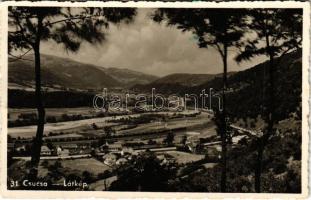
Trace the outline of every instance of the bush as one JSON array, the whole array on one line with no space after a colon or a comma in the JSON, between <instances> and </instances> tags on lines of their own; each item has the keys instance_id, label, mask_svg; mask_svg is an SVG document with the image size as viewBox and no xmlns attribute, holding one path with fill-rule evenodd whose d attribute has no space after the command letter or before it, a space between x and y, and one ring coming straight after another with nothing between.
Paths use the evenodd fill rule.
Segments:
<instances>
[{"instance_id":1,"label":"bush","mask_svg":"<svg viewBox=\"0 0 311 200\"><path fill-rule=\"evenodd\" d=\"M98 174L97 177L99 180L109 178L112 174L109 170L105 170L104 172Z\"/></svg>"},{"instance_id":2,"label":"bush","mask_svg":"<svg viewBox=\"0 0 311 200\"><path fill-rule=\"evenodd\" d=\"M41 166L45 167L46 168L47 168L49 164L47 160L44 160L41 164Z\"/></svg>"}]
</instances>

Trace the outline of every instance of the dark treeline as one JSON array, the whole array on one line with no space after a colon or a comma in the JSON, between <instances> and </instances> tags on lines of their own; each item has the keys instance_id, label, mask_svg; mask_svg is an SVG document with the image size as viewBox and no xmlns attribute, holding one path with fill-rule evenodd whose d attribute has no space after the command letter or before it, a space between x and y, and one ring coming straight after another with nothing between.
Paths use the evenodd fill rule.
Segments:
<instances>
[{"instance_id":1,"label":"dark treeline","mask_svg":"<svg viewBox=\"0 0 311 200\"><path fill-rule=\"evenodd\" d=\"M45 106L47 108L70 108L77 107L88 106L92 107L94 94L90 93L79 92L61 91L56 91L52 92L47 92L43 93L43 97ZM34 92L30 91L16 90L8 90L8 107L13 108L36 108L36 102Z\"/></svg>"}]
</instances>

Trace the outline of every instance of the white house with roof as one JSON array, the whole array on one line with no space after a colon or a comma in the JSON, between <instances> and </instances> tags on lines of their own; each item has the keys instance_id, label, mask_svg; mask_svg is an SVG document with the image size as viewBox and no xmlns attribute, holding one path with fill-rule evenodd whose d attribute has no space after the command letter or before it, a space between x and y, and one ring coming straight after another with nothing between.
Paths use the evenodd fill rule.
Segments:
<instances>
[{"instance_id":1,"label":"white house with roof","mask_svg":"<svg viewBox=\"0 0 311 200\"><path fill-rule=\"evenodd\" d=\"M103 145L98 148L102 151L107 150L110 152L115 153L120 153L122 150L122 145L121 143L117 143L109 144L107 143Z\"/></svg>"},{"instance_id":2,"label":"white house with roof","mask_svg":"<svg viewBox=\"0 0 311 200\"><path fill-rule=\"evenodd\" d=\"M27 146L24 145L16 147L16 149L15 150L19 152L24 151L26 151L26 147Z\"/></svg>"},{"instance_id":3,"label":"white house with roof","mask_svg":"<svg viewBox=\"0 0 311 200\"><path fill-rule=\"evenodd\" d=\"M112 153L109 153L107 154L102 157L104 161L104 165L105 164L109 166L112 166L116 164L117 158L117 156L116 155Z\"/></svg>"},{"instance_id":4,"label":"white house with roof","mask_svg":"<svg viewBox=\"0 0 311 200\"><path fill-rule=\"evenodd\" d=\"M63 147L59 146L56 148L57 154L59 156L69 156L70 152L68 149L64 149Z\"/></svg>"},{"instance_id":5,"label":"white house with roof","mask_svg":"<svg viewBox=\"0 0 311 200\"><path fill-rule=\"evenodd\" d=\"M70 143L66 143L61 145L62 149L69 149L74 150L78 149L78 145L76 144Z\"/></svg>"},{"instance_id":6,"label":"white house with roof","mask_svg":"<svg viewBox=\"0 0 311 200\"><path fill-rule=\"evenodd\" d=\"M116 165L121 165L126 163L127 161L127 159L125 158L121 158L116 161Z\"/></svg>"},{"instance_id":7,"label":"white house with roof","mask_svg":"<svg viewBox=\"0 0 311 200\"><path fill-rule=\"evenodd\" d=\"M46 156L52 155L52 150L46 146L44 145L42 146L41 147L41 155Z\"/></svg>"}]
</instances>

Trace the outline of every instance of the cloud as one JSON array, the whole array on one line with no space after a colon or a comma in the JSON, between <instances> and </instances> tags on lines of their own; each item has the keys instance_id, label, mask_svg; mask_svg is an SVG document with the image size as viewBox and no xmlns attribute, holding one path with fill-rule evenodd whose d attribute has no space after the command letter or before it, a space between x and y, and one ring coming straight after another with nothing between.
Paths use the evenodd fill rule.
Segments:
<instances>
[{"instance_id":1,"label":"cloud","mask_svg":"<svg viewBox=\"0 0 311 200\"><path fill-rule=\"evenodd\" d=\"M152 21L148 16L153 9L139 9L136 17L134 23L128 25L112 26L107 31L107 39L104 43L93 46L87 43L83 43L78 53L71 53L67 54L60 46L52 42L47 42L43 44L42 53L51 54L58 56L70 58L81 62L88 63L104 67L126 68L158 76L162 76L173 73L222 73L222 64L221 59L217 51L212 48L206 49L199 49L192 33L188 32L182 32L174 27L168 27L163 24L159 24ZM229 52L229 57L228 61L229 67L229 71L236 71L253 66L257 62L243 63L239 66L234 61L234 52Z\"/></svg>"}]
</instances>

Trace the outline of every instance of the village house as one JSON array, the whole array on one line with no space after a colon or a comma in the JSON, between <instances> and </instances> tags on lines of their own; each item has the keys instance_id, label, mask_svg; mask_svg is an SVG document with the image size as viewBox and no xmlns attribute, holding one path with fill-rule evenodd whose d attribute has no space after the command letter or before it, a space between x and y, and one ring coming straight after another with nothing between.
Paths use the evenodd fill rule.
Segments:
<instances>
[{"instance_id":1,"label":"village house","mask_svg":"<svg viewBox=\"0 0 311 200\"><path fill-rule=\"evenodd\" d=\"M105 164L109 166L114 166L116 163L117 159L117 155L116 155L112 153L109 153L107 154L102 157L104 161L104 165Z\"/></svg>"},{"instance_id":2,"label":"village house","mask_svg":"<svg viewBox=\"0 0 311 200\"><path fill-rule=\"evenodd\" d=\"M62 149L59 145L56 149L57 151L57 155L60 155L62 150Z\"/></svg>"},{"instance_id":3,"label":"village house","mask_svg":"<svg viewBox=\"0 0 311 200\"><path fill-rule=\"evenodd\" d=\"M57 148L57 154L59 157L64 156L69 156L70 153L68 149L65 149L59 146Z\"/></svg>"},{"instance_id":4,"label":"village house","mask_svg":"<svg viewBox=\"0 0 311 200\"><path fill-rule=\"evenodd\" d=\"M21 145L23 146L16 147L15 151L16 150L18 152L26 151L26 149L25 145Z\"/></svg>"},{"instance_id":5,"label":"village house","mask_svg":"<svg viewBox=\"0 0 311 200\"><path fill-rule=\"evenodd\" d=\"M116 165L121 165L126 163L127 161L127 159L125 158L121 158L116 161Z\"/></svg>"},{"instance_id":6,"label":"village house","mask_svg":"<svg viewBox=\"0 0 311 200\"><path fill-rule=\"evenodd\" d=\"M121 156L124 156L126 154L131 154L131 156L134 152L133 148L127 147L123 147L121 151L120 152Z\"/></svg>"},{"instance_id":7,"label":"village house","mask_svg":"<svg viewBox=\"0 0 311 200\"><path fill-rule=\"evenodd\" d=\"M122 145L119 143L116 143L108 145L108 151L111 152L120 152L122 149Z\"/></svg>"},{"instance_id":8,"label":"village house","mask_svg":"<svg viewBox=\"0 0 311 200\"><path fill-rule=\"evenodd\" d=\"M76 154L80 153L81 149L77 144L70 143L66 143L61 145L60 144L60 148L61 148L63 152L62 153L62 154L66 153L64 151L66 150L67 153L68 150L68 153L65 154Z\"/></svg>"},{"instance_id":9,"label":"village house","mask_svg":"<svg viewBox=\"0 0 311 200\"><path fill-rule=\"evenodd\" d=\"M62 144L61 147L63 149L75 150L78 149L78 145L77 144L69 143L64 143L66 144Z\"/></svg>"},{"instance_id":10,"label":"village house","mask_svg":"<svg viewBox=\"0 0 311 200\"><path fill-rule=\"evenodd\" d=\"M69 156L70 154L69 150L67 149L63 149L60 154L60 156Z\"/></svg>"},{"instance_id":11,"label":"village house","mask_svg":"<svg viewBox=\"0 0 311 200\"><path fill-rule=\"evenodd\" d=\"M44 144L41 148L41 155L44 156L48 156L52 155L52 150L46 146Z\"/></svg>"},{"instance_id":12,"label":"village house","mask_svg":"<svg viewBox=\"0 0 311 200\"><path fill-rule=\"evenodd\" d=\"M122 145L121 143L117 143L109 144L107 143L99 147L100 151L106 151L116 153L120 153L122 150Z\"/></svg>"}]
</instances>

